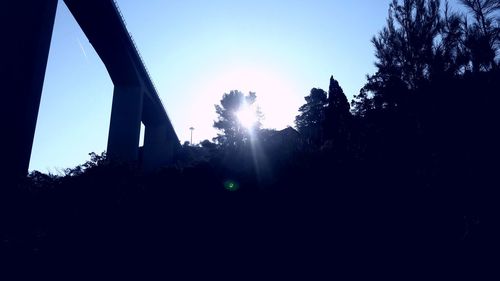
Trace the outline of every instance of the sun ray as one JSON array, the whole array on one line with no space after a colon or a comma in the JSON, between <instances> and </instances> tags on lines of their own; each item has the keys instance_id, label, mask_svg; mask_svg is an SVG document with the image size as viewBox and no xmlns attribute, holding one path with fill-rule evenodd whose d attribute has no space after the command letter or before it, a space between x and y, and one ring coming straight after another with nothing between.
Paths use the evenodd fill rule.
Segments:
<instances>
[{"instance_id":1,"label":"sun ray","mask_svg":"<svg viewBox=\"0 0 500 281\"><path fill-rule=\"evenodd\" d=\"M242 105L241 109L236 113L238 120L242 126L249 130L250 130L256 125L258 121L258 117L255 109L251 106L244 104L246 105Z\"/></svg>"}]
</instances>

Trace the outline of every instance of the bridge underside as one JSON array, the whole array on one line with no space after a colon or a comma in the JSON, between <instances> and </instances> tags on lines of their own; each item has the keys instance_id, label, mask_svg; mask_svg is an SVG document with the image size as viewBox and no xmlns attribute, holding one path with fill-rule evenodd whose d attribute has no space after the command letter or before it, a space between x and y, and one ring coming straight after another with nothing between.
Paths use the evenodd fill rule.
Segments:
<instances>
[{"instance_id":1,"label":"bridge underside","mask_svg":"<svg viewBox=\"0 0 500 281\"><path fill-rule=\"evenodd\" d=\"M143 168L150 171L172 161L175 149L180 145L172 125L120 15L112 0L65 0L66 4L100 57L107 69L114 86L113 99L107 151L110 158L117 161L134 162L138 160L140 129L141 122L146 126L143 159ZM8 126L8 133L13 132L13 137L9 138L7 161L10 170L5 170L10 176L23 177L27 173L44 79L57 4L57 0L29 0L25 1L9 0L7 6L3 10L2 17L11 23L12 29L8 31L6 41L10 43L7 50L5 74L3 68L0 78L4 87L3 99L8 120L14 120Z\"/></svg>"}]
</instances>

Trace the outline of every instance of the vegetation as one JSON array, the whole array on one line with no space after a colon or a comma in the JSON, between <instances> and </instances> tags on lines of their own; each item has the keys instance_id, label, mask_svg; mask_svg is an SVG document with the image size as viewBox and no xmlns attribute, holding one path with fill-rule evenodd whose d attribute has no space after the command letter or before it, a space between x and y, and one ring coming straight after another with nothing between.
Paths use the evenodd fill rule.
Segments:
<instances>
[{"instance_id":1,"label":"vegetation","mask_svg":"<svg viewBox=\"0 0 500 281\"><path fill-rule=\"evenodd\" d=\"M196 269L235 270L244 275L269 270L278 278L285 272L295 274L304 269L308 279L316 279L315 274L348 274L353 279L358 274L374 275L378 271L404 274L398 279L428 279L424 268L438 269L445 280L463 276L477 281L491 276L484 268L492 262L489 255L500 250L499 234L497 161L500 155L498 129L500 114L498 110L500 87L498 0L462 0L469 14L463 15L452 12L437 0L404 0L391 3L386 27L372 40L375 50L377 72L371 75L350 106L340 84L331 76L328 93L314 87L300 108L294 128L278 131L259 128L261 115L254 107L257 120L245 128L236 115L243 106L254 106L257 94L234 91L224 95L216 110L218 118L213 124L220 132L213 142L206 140L199 146L184 145L178 154L176 164L147 175L137 168L110 163L104 155L92 154L90 161L58 176L32 172L13 194L2 197L2 250L39 261L63 256L95 259L101 262L112 260L121 266L140 257L147 264L159 262L179 273L185 273L187 264L196 265Z\"/></svg>"},{"instance_id":2,"label":"vegetation","mask_svg":"<svg viewBox=\"0 0 500 281\"><path fill-rule=\"evenodd\" d=\"M251 92L246 96L241 92L236 90L229 93L224 94L220 105L215 105L216 112L218 115L218 120L214 122L214 127L222 132L214 139L223 146L228 147L233 147L240 146L245 143L249 142L250 134L250 130L259 129L261 125L260 120L261 115L258 108L253 108L257 97L255 93ZM248 116L243 116L243 118L252 118L248 115L254 114L256 118L255 123L251 124L251 128L246 128L238 115L239 112L243 112ZM254 120L244 120L247 122L251 122Z\"/></svg>"}]
</instances>

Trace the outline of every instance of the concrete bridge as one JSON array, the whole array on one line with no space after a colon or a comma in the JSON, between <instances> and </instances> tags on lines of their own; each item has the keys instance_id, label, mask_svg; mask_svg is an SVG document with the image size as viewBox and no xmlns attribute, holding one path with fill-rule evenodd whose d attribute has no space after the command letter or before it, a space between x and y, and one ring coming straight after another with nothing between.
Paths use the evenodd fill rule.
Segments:
<instances>
[{"instance_id":1,"label":"concrete bridge","mask_svg":"<svg viewBox=\"0 0 500 281\"><path fill-rule=\"evenodd\" d=\"M173 160L174 151L181 145L133 40L127 29L123 18L114 0L63 0L66 4L104 64L114 85L113 99L107 149L110 158L118 161L133 162L138 160L139 152L140 124L144 124L145 130L142 166L146 170L152 170ZM26 175L28 169L47 62L55 15L58 0L8 0L2 6L2 25L7 25L2 45L7 45L7 52L3 53L2 71L0 78L4 86L2 96L2 110L11 121L7 126L7 158L3 162L7 165L3 171L18 177Z\"/></svg>"}]
</instances>

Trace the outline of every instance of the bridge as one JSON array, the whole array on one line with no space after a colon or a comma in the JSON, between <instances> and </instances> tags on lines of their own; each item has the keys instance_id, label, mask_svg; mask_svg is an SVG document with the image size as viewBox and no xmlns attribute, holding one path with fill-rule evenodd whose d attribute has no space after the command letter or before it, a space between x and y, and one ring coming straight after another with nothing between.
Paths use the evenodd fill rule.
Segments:
<instances>
[{"instance_id":1,"label":"bridge","mask_svg":"<svg viewBox=\"0 0 500 281\"><path fill-rule=\"evenodd\" d=\"M63 0L104 64L114 85L112 106L107 148L107 154L111 159L122 162L138 162L139 154L140 127L142 122L145 126L144 145L142 153L142 168L148 172L172 161L175 150L181 145L156 89L131 35L127 30L125 22L117 5L113 0ZM6 4L2 4L2 18L8 26L6 37L7 52L3 54L5 68L0 75L4 91L2 94L3 110L10 121L7 127L10 136L7 141L7 157L4 161L8 167L2 171L18 177L26 175L28 169L50 45L58 0L8 0Z\"/></svg>"}]
</instances>

